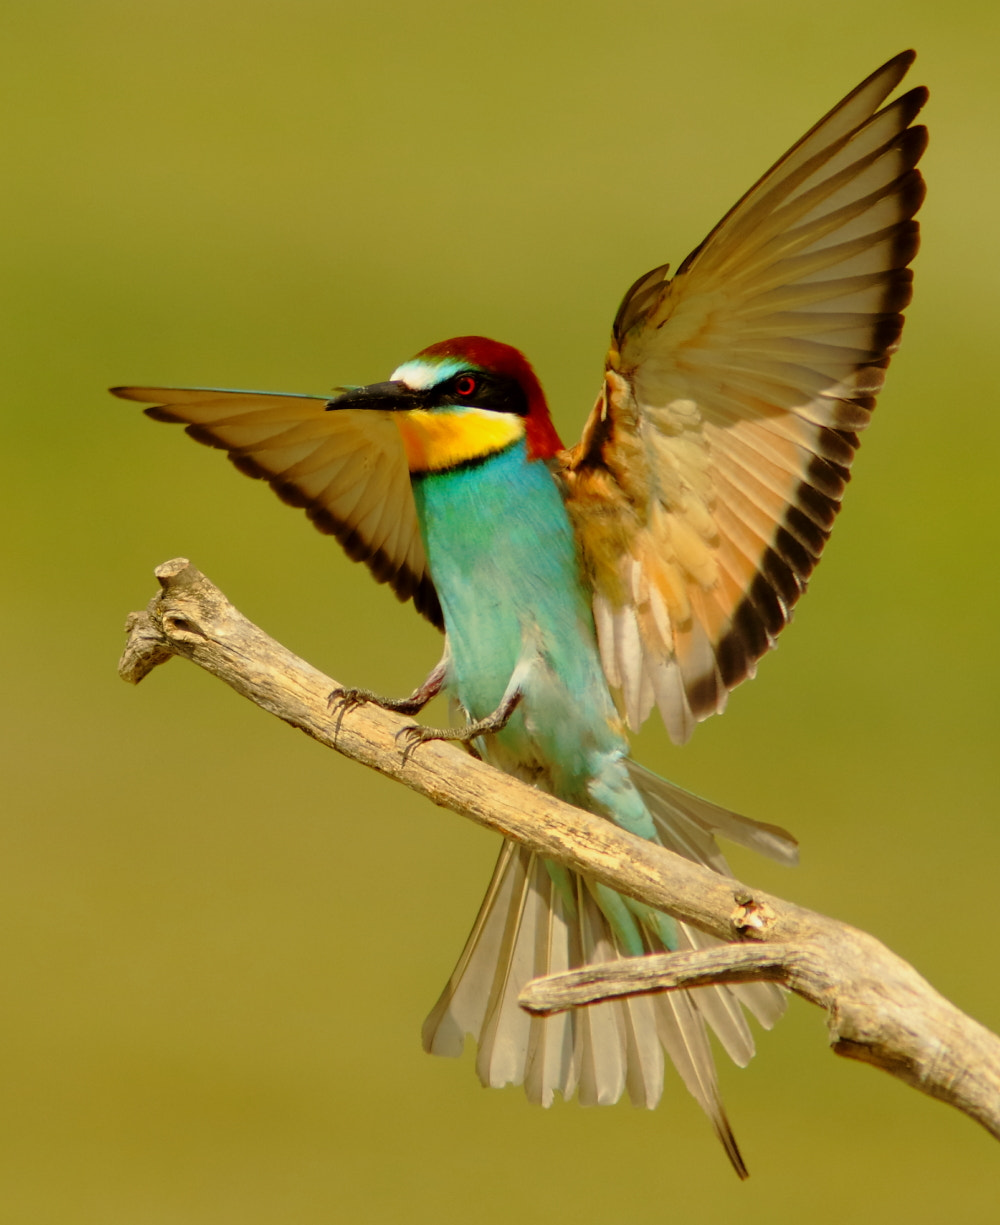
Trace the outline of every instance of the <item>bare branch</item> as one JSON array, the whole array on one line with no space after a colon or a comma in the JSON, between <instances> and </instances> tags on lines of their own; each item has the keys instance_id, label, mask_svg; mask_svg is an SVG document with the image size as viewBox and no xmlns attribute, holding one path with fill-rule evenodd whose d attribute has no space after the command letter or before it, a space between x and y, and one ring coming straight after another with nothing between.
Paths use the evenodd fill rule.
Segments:
<instances>
[{"instance_id":1,"label":"bare branch","mask_svg":"<svg viewBox=\"0 0 1000 1225\"><path fill-rule=\"evenodd\" d=\"M958 1107L1000 1139L1000 1039L950 1004L908 965L870 935L717 874L534 789L447 744L432 742L406 757L395 734L410 721L367 704L331 716L327 697L338 684L275 642L238 612L220 591L183 558L156 568L161 590L144 612L129 615L128 642L119 667L122 677L134 684L172 655L181 655L211 672L247 698L326 745L403 783L435 802L730 943L723 948L647 957L536 980L525 988L520 1002L531 1011L544 1014L618 995L729 982L775 980L828 1012L834 1052L879 1066L923 1092Z\"/></svg>"}]
</instances>

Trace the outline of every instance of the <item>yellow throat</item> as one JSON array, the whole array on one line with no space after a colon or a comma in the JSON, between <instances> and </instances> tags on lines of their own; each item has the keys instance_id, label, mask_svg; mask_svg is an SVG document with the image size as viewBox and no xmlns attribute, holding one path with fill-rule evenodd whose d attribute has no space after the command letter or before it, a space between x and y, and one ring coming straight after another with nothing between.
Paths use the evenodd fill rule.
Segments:
<instances>
[{"instance_id":1,"label":"yellow throat","mask_svg":"<svg viewBox=\"0 0 1000 1225\"><path fill-rule=\"evenodd\" d=\"M441 471L496 453L525 436L524 420L515 414L463 407L452 411L446 408L436 410L416 409L393 414L405 447L410 471L414 473Z\"/></svg>"}]
</instances>

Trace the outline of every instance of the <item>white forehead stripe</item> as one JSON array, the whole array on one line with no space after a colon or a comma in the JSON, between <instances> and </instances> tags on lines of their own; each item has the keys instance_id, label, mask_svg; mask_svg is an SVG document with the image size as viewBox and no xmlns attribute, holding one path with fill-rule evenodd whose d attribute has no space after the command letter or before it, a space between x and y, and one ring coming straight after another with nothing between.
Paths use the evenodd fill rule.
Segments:
<instances>
[{"instance_id":1,"label":"white forehead stripe","mask_svg":"<svg viewBox=\"0 0 1000 1225\"><path fill-rule=\"evenodd\" d=\"M468 364L457 359L447 359L431 363L415 359L403 364L393 371L390 377L390 381L401 381L414 390L424 390L460 371L467 368Z\"/></svg>"}]
</instances>

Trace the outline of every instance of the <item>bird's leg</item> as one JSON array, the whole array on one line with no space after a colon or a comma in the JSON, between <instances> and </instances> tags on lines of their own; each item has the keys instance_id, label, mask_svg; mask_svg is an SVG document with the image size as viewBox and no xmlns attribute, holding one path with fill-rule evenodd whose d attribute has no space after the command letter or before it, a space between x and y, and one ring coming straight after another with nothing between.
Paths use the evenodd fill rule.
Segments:
<instances>
[{"instance_id":1,"label":"bird's leg","mask_svg":"<svg viewBox=\"0 0 1000 1225\"><path fill-rule=\"evenodd\" d=\"M456 740L468 743L480 736L503 730L524 695L519 687L510 687L496 710L482 719L470 721L458 728L435 728L412 725L402 728L396 734L397 741L404 741L404 758L408 758L419 745L431 740Z\"/></svg>"},{"instance_id":2,"label":"bird's leg","mask_svg":"<svg viewBox=\"0 0 1000 1225\"><path fill-rule=\"evenodd\" d=\"M446 656L435 667L423 683L406 698L398 699L386 698L366 689L342 687L332 690L327 699L331 712L336 711L338 727L346 711L362 704L371 703L383 709L406 715L416 715L442 690L446 675Z\"/></svg>"}]
</instances>

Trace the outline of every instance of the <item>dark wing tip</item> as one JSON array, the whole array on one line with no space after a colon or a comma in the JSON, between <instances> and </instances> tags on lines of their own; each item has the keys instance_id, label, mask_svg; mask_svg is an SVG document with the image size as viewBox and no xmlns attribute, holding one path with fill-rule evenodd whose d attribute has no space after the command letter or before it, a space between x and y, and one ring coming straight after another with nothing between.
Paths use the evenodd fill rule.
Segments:
<instances>
[{"instance_id":1,"label":"dark wing tip","mask_svg":"<svg viewBox=\"0 0 1000 1225\"><path fill-rule=\"evenodd\" d=\"M903 109L908 117L908 124L919 113L929 100L930 94L929 88L923 84L912 88L898 98L895 104Z\"/></svg>"},{"instance_id":2,"label":"dark wing tip","mask_svg":"<svg viewBox=\"0 0 1000 1225\"><path fill-rule=\"evenodd\" d=\"M620 343L626 334L636 323L655 300L662 284L666 280L670 264L661 264L636 279L623 296L612 325L612 334L616 342Z\"/></svg>"},{"instance_id":3,"label":"dark wing tip","mask_svg":"<svg viewBox=\"0 0 1000 1225\"><path fill-rule=\"evenodd\" d=\"M917 58L917 52L913 49L907 49L893 56L865 78L847 97L852 98L866 88L869 84L882 77L889 77L893 79L893 83L889 90L894 89L905 76Z\"/></svg>"},{"instance_id":4,"label":"dark wing tip","mask_svg":"<svg viewBox=\"0 0 1000 1225\"><path fill-rule=\"evenodd\" d=\"M171 411L165 406L153 406L143 410L145 415L154 420L167 423L183 424L184 418ZM127 397L133 399L136 397Z\"/></svg>"}]
</instances>

